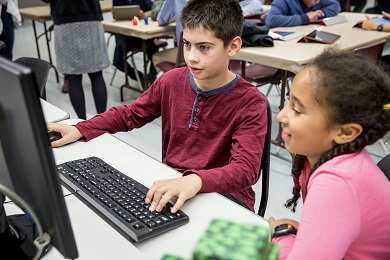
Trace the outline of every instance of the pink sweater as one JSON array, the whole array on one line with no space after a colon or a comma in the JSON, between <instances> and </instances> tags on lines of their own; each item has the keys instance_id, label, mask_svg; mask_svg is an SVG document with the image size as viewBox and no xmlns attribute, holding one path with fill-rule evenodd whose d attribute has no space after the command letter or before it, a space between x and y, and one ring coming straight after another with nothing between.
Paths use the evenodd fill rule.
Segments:
<instances>
[{"instance_id":1,"label":"pink sweater","mask_svg":"<svg viewBox=\"0 0 390 260\"><path fill-rule=\"evenodd\" d=\"M279 259L365 259L390 259L390 182L372 160L366 149L359 153L339 156L320 166L312 175L308 187L308 194L303 188L304 204L297 235L290 235L274 239L280 246ZM304 189L310 169L308 162L299 181Z\"/></svg>"},{"instance_id":2,"label":"pink sweater","mask_svg":"<svg viewBox=\"0 0 390 260\"><path fill-rule=\"evenodd\" d=\"M130 104L115 107L106 112L86 121L80 123L76 125L87 141L106 132L112 133L139 128L156 118L162 116L162 159L164 163L186 174L195 173L199 175L203 184L200 192L211 192L230 193L253 210L255 199L255 194L252 187L258 176L265 135L267 130L266 100L256 87L237 76L235 80L220 88L210 91L203 91L198 88L187 68L180 68L168 72L156 80L154 84L137 99Z\"/></svg>"}]
</instances>

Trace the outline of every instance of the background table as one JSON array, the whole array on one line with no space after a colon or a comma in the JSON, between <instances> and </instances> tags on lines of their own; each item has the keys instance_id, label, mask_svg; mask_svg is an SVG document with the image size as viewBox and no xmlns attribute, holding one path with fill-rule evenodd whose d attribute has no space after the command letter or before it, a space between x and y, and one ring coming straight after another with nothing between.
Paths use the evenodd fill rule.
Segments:
<instances>
[{"instance_id":1,"label":"background table","mask_svg":"<svg viewBox=\"0 0 390 260\"><path fill-rule=\"evenodd\" d=\"M234 59L257 63L277 68L281 70L281 93L279 109L281 110L284 106L285 97L287 82L287 72L289 71L295 74L302 70L310 60L318 55L326 48L332 46L336 46L343 50L351 50L381 40L390 38L390 33L364 30L360 28L352 28L358 21L366 19L367 14L343 12L339 14L347 17L347 22L329 26L322 26L323 31L340 35L342 37L332 44L314 43L300 43L296 42L301 38L296 38L289 41L274 40L274 47L243 47ZM300 32L305 35L321 25L315 24L302 26L273 28L272 31L277 31ZM279 132L276 138L273 142L276 145L283 147L283 141L280 136L281 132L279 127Z\"/></svg>"},{"instance_id":2,"label":"background table","mask_svg":"<svg viewBox=\"0 0 390 260\"><path fill-rule=\"evenodd\" d=\"M130 50L126 50L125 37L122 37L123 42L122 46L123 50L123 61L125 64L124 68L125 70L125 84L121 88L121 101L123 101L123 87L143 92L147 87L148 83L147 70L148 61L147 54L147 40L149 40L160 37L164 37L168 35L175 35L175 23L172 23L166 26L159 26L157 22L153 21L149 18L148 20L148 24L146 25L143 20L139 21L138 25L133 25L132 21L114 21L116 20L102 22L105 32L127 36L139 38L142 40L143 63L144 71L144 78L143 87L140 89L134 88L130 86L127 75L128 73L126 64L127 60L127 52Z\"/></svg>"}]
</instances>

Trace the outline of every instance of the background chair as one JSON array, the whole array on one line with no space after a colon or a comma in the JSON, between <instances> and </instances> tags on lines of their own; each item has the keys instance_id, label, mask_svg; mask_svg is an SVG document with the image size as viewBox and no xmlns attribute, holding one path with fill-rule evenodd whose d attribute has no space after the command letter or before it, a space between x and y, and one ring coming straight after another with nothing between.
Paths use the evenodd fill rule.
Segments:
<instances>
[{"instance_id":1,"label":"background chair","mask_svg":"<svg viewBox=\"0 0 390 260\"><path fill-rule=\"evenodd\" d=\"M134 57L134 55L142 51L143 50L135 47L128 51L127 55L126 60L130 59L130 62L134 70L136 78L136 80L141 88L141 90L144 83L138 72L138 70ZM164 36L166 37L156 38L154 40L155 45L159 48L165 48L168 44L166 40L162 40L170 37L168 36ZM113 72L113 74L110 81L110 85L112 86L114 79L116 75L117 69L118 68L114 67ZM112 34L108 37L107 42L107 47L108 47L110 40L115 34ZM122 88L121 91L122 93Z\"/></svg>"},{"instance_id":2,"label":"background chair","mask_svg":"<svg viewBox=\"0 0 390 260\"><path fill-rule=\"evenodd\" d=\"M374 62L378 64L380 62L382 55L382 54L386 40L383 40L376 42L365 45L354 49L354 52L359 53L365 56L370 59Z\"/></svg>"},{"instance_id":3,"label":"background chair","mask_svg":"<svg viewBox=\"0 0 390 260\"><path fill-rule=\"evenodd\" d=\"M384 173L389 180L390 182L390 155L386 155L385 157L380 160L377 164L377 165Z\"/></svg>"},{"instance_id":4,"label":"background chair","mask_svg":"<svg viewBox=\"0 0 390 260\"><path fill-rule=\"evenodd\" d=\"M184 49L183 51L184 46L182 41L182 37L183 33L180 34L180 39L178 42L176 62L175 63L167 62L162 62L158 64L155 64L155 66L159 68L161 71L166 72L172 69L181 67L185 67L186 65L184 57Z\"/></svg>"},{"instance_id":5,"label":"background chair","mask_svg":"<svg viewBox=\"0 0 390 260\"><path fill-rule=\"evenodd\" d=\"M271 84L270 85L265 95L267 98L272 88L272 87L276 87L279 94L280 94L279 84L281 83L281 72L279 69L272 67L256 63L252 63L247 66L245 61L235 60L231 60L229 64L230 70L240 75L245 79L250 82L255 83L256 87L260 87L267 84ZM291 79L295 74L288 72L288 79ZM289 89L289 86L286 87Z\"/></svg>"},{"instance_id":6,"label":"background chair","mask_svg":"<svg viewBox=\"0 0 390 260\"><path fill-rule=\"evenodd\" d=\"M268 201L269 187L270 162L271 137L272 117L271 109L269 102L265 96L267 107L267 132L265 138L264 146L262 155L259 176L259 180L261 176L261 198L259 208L257 214L263 217L265 213Z\"/></svg>"},{"instance_id":7,"label":"background chair","mask_svg":"<svg viewBox=\"0 0 390 260\"><path fill-rule=\"evenodd\" d=\"M15 60L13 61L15 62L25 66L31 69L35 77L36 81L38 87L39 95L42 99L46 100L46 83L48 78L49 72L52 67L52 65L48 62L44 60L38 58L26 57L22 57Z\"/></svg>"},{"instance_id":8,"label":"background chair","mask_svg":"<svg viewBox=\"0 0 390 260\"><path fill-rule=\"evenodd\" d=\"M379 64L381 60L382 54L386 40L383 40L369 44L354 49L355 52L363 55L370 59L374 62L378 64ZM384 142L383 138L382 138L378 140L385 154L389 154L389 152Z\"/></svg>"}]
</instances>

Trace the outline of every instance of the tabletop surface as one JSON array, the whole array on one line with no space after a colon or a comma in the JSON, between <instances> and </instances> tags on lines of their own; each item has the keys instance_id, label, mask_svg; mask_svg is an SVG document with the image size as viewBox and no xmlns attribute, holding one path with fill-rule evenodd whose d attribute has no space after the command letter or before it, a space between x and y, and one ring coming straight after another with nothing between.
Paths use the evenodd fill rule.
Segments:
<instances>
[{"instance_id":1,"label":"tabletop surface","mask_svg":"<svg viewBox=\"0 0 390 260\"><path fill-rule=\"evenodd\" d=\"M310 59L316 56L329 46L337 46L341 49L351 49L384 39L390 39L390 33L373 31L367 31L360 28L352 28L359 20L364 20L367 14L355 13L345 13L338 14L347 17L347 22L328 26L322 26L317 24L313 24L302 26L273 28L272 31L300 32L304 35L308 34L316 28L321 27L323 31L341 35L341 37L334 44L312 43L300 43L296 42L301 38L296 38L289 41L274 40L274 47L243 47L240 51L234 58L235 59L258 63L290 71L295 73L299 72Z\"/></svg>"},{"instance_id":2,"label":"tabletop surface","mask_svg":"<svg viewBox=\"0 0 390 260\"><path fill-rule=\"evenodd\" d=\"M47 102L46 100L40 99L40 101L41 105L45 120L45 122L56 122L64 120L69 119L70 116L69 113Z\"/></svg>"},{"instance_id":3,"label":"tabletop surface","mask_svg":"<svg viewBox=\"0 0 390 260\"><path fill-rule=\"evenodd\" d=\"M259 226L268 226L268 222L254 213L216 193L209 193L205 194L199 194L185 203L182 209L190 218L189 223L139 243L132 243L127 240L77 198L71 195L65 197L66 202L79 253L79 259L139 259L158 260L168 253L183 257L190 258L193 249L213 219L221 219ZM169 178L180 177L180 173L132 147L111 135L105 134L87 142L76 142L53 150L56 163L60 164L72 160L93 156L99 157L123 173L128 175L146 186L150 187L155 180ZM52 249L45 257L45 259L64 259L56 249ZM67 124L75 124L81 120L74 119L62 121ZM7 209L7 214L15 212ZM65 195L70 193L64 189Z\"/></svg>"},{"instance_id":4,"label":"tabletop surface","mask_svg":"<svg viewBox=\"0 0 390 260\"><path fill-rule=\"evenodd\" d=\"M145 24L144 20L140 20L137 25L133 25L132 21L121 21L109 20L111 21L106 20L102 21L103 27L106 32L116 33L128 36L131 36L143 39L145 40L163 36L170 35L174 35L175 31L175 23L172 23L166 26L159 26L157 22L153 21L149 17L148 24Z\"/></svg>"}]
</instances>

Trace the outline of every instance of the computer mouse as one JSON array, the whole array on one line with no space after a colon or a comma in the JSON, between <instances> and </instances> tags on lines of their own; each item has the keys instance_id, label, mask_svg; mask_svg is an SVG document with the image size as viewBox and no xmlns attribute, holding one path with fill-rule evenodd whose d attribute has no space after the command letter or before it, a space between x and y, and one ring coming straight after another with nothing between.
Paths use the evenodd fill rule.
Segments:
<instances>
[{"instance_id":1,"label":"computer mouse","mask_svg":"<svg viewBox=\"0 0 390 260\"><path fill-rule=\"evenodd\" d=\"M62 136L60 132L48 132L50 142L52 142L58 140L62 138Z\"/></svg>"}]
</instances>

